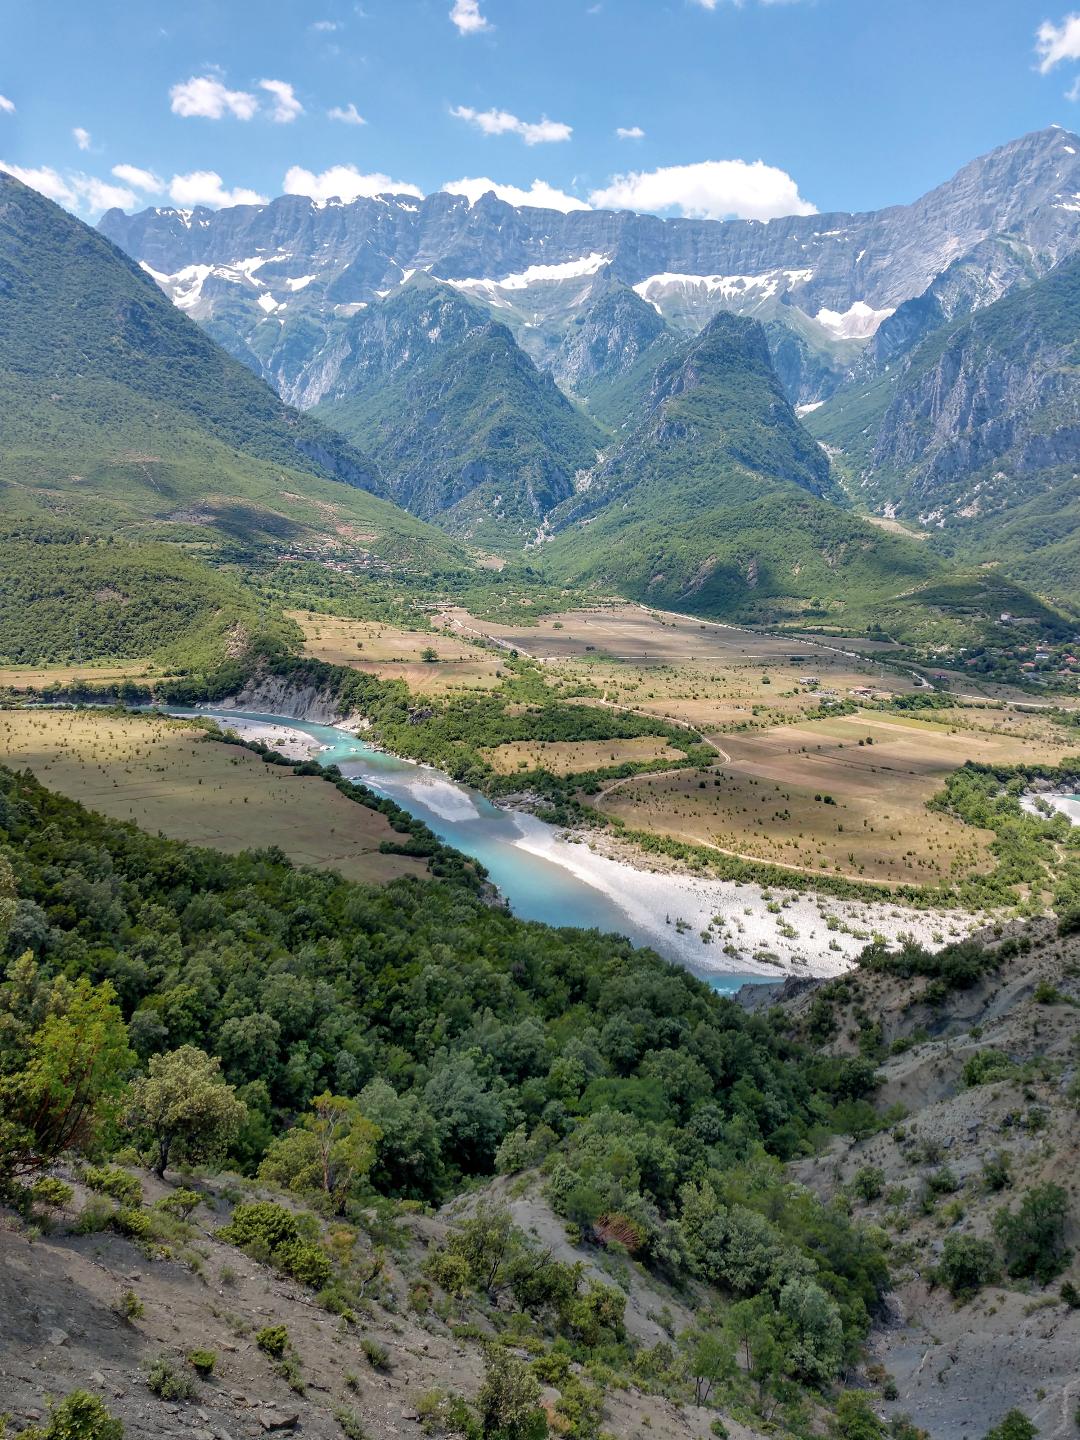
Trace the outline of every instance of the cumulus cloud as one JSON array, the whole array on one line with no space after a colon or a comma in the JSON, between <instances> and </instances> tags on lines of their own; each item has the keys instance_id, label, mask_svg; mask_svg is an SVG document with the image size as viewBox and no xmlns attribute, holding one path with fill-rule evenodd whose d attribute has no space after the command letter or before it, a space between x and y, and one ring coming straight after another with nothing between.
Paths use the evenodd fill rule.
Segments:
<instances>
[{"instance_id":1,"label":"cumulus cloud","mask_svg":"<svg viewBox=\"0 0 1080 1440\"><path fill-rule=\"evenodd\" d=\"M284 193L305 195L317 200L324 201L337 198L347 202L359 198L368 198L381 194L406 194L423 199L423 192L415 185L393 179L386 174L378 173L363 174L350 164L332 166L319 174L298 166L290 167L285 176L283 184Z\"/></svg>"},{"instance_id":2,"label":"cumulus cloud","mask_svg":"<svg viewBox=\"0 0 1080 1440\"><path fill-rule=\"evenodd\" d=\"M613 177L607 186L592 192L589 198L595 207L659 212L674 211L686 217L718 219L733 217L766 220L788 215L816 214L816 207L800 196L797 184L785 171L758 161L727 160L665 167L649 172L633 172Z\"/></svg>"},{"instance_id":3,"label":"cumulus cloud","mask_svg":"<svg viewBox=\"0 0 1080 1440\"><path fill-rule=\"evenodd\" d=\"M472 205L485 194L492 192L500 199L513 206L529 206L565 211L587 210L591 207L587 202L561 191L544 181L536 179L528 190L516 186L498 183L486 177L477 177L448 182L440 188L447 193L466 196Z\"/></svg>"},{"instance_id":4,"label":"cumulus cloud","mask_svg":"<svg viewBox=\"0 0 1080 1440\"><path fill-rule=\"evenodd\" d=\"M481 13L479 7L479 0L455 0L450 13L450 19L461 35L478 33L493 28Z\"/></svg>"},{"instance_id":5,"label":"cumulus cloud","mask_svg":"<svg viewBox=\"0 0 1080 1440\"><path fill-rule=\"evenodd\" d=\"M14 176L28 186L59 204L71 209L77 208L77 197L73 189L69 184L53 167L24 167L4 161L0 161L0 168Z\"/></svg>"},{"instance_id":6,"label":"cumulus cloud","mask_svg":"<svg viewBox=\"0 0 1080 1440\"><path fill-rule=\"evenodd\" d=\"M528 145L566 141L572 137L572 127L561 122L556 122L543 117L537 122L525 122L508 111L492 109L480 112L469 106L458 106L451 109L451 114L480 130L485 135L494 136L513 134L519 136Z\"/></svg>"},{"instance_id":7,"label":"cumulus cloud","mask_svg":"<svg viewBox=\"0 0 1080 1440\"><path fill-rule=\"evenodd\" d=\"M14 102L4 95L0 93L0 113L15 113L16 109Z\"/></svg>"},{"instance_id":8,"label":"cumulus cloud","mask_svg":"<svg viewBox=\"0 0 1080 1440\"><path fill-rule=\"evenodd\" d=\"M267 197L241 186L231 190L225 189L221 176L214 171L195 171L184 175L174 175L169 184L168 191L170 197L176 205L183 207L205 206L211 208L218 208L235 205L259 205L267 203Z\"/></svg>"},{"instance_id":9,"label":"cumulus cloud","mask_svg":"<svg viewBox=\"0 0 1080 1440\"><path fill-rule=\"evenodd\" d=\"M618 139L623 140L639 140L645 137L645 131L640 127L635 125L631 127L617 127L615 133Z\"/></svg>"},{"instance_id":10,"label":"cumulus cloud","mask_svg":"<svg viewBox=\"0 0 1080 1440\"><path fill-rule=\"evenodd\" d=\"M112 175L132 188L154 194L162 192L165 188L163 182L154 172L128 164L121 163L112 167Z\"/></svg>"},{"instance_id":11,"label":"cumulus cloud","mask_svg":"<svg viewBox=\"0 0 1080 1440\"><path fill-rule=\"evenodd\" d=\"M174 85L170 91L171 109L173 113L186 118L195 117L218 120L228 115L246 121L254 117L259 107L257 97L251 93L228 89L219 77L205 74Z\"/></svg>"},{"instance_id":12,"label":"cumulus cloud","mask_svg":"<svg viewBox=\"0 0 1080 1440\"><path fill-rule=\"evenodd\" d=\"M354 103L350 102L345 106L334 106L327 113L330 120L354 126L361 126L367 123L364 117L360 115Z\"/></svg>"},{"instance_id":13,"label":"cumulus cloud","mask_svg":"<svg viewBox=\"0 0 1080 1440\"><path fill-rule=\"evenodd\" d=\"M70 210L96 212L115 207L125 208L135 205L137 196L126 186L111 184L96 177L78 173L61 174L51 167L24 167L0 161L0 167L43 195Z\"/></svg>"},{"instance_id":14,"label":"cumulus cloud","mask_svg":"<svg viewBox=\"0 0 1080 1440\"><path fill-rule=\"evenodd\" d=\"M90 149L91 143L91 136L89 132L82 127L73 127L72 134L78 147L82 151L86 151Z\"/></svg>"},{"instance_id":15,"label":"cumulus cloud","mask_svg":"<svg viewBox=\"0 0 1080 1440\"><path fill-rule=\"evenodd\" d=\"M1040 25L1036 33L1036 53L1039 58L1039 69L1044 75L1063 62L1080 60L1080 14L1070 14L1063 19L1059 25L1047 20Z\"/></svg>"},{"instance_id":16,"label":"cumulus cloud","mask_svg":"<svg viewBox=\"0 0 1080 1440\"><path fill-rule=\"evenodd\" d=\"M290 83L272 79L259 80L259 87L272 97L273 102L270 112L270 119L276 123L284 124L293 122L296 118L304 113L304 107L295 94L294 88Z\"/></svg>"}]
</instances>

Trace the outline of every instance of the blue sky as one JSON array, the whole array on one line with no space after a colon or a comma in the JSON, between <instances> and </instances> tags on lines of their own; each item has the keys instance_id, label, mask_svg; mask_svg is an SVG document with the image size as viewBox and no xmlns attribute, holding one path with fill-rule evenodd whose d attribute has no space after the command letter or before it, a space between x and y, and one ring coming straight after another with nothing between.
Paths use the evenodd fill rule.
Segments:
<instances>
[{"instance_id":1,"label":"blue sky","mask_svg":"<svg viewBox=\"0 0 1080 1440\"><path fill-rule=\"evenodd\" d=\"M913 199L976 155L1021 133L1053 123L1080 128L1080 15L1039 0L581 0L172 0L39 0L10 7L0 64L0 162L90 219L108 204L218 203L283 193L370 193L393 184L426 193L456 181L477 192L481 179L563 205L609 204L673 214L773 216L800 210L865 209Z\"/></svg>"}]
</instances>

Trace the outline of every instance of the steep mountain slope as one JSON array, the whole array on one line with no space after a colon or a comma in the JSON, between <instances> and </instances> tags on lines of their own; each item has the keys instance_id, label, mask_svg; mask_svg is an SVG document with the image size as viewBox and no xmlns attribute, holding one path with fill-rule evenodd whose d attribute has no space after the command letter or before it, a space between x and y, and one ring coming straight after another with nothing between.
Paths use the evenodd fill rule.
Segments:
<instances>
[{"instance_id":1,"label":"steep mountain slope","mask_svg":"<svg viewBox=\"0 0 1080 1440\"><path fill-rule=\"evenodd\" d=\"M573 492L575 474L593 464L603 436L519 348L509 330L451 288L417 275L394 296L360 313L343 328L332 360L323 363L317 382L321 397L318 414L376 458L391 497L411 512L464 537L499 548L519 549L535 532L548 512Z\"/></svg>"},{"instance_id":2,"label":"steep mountain slope","mask_svg":"<svg viewBox=\"0 0 1080 1440\"><path fill-rule=\"evenodd\" d=\"M507 205L490 193L473 204L460 195L380 196L346 203L286 195L264 205L188 211L155 208L130 217L113 209L100 221L103 232L147 266L168 293L232 352L272 381L284 398L296 402L295 378L333 343L335 322L401 285L417 270L427 270L492 308L540 365L557 368L564 338L591 297L593 279L606 271L639 293L677 329L697 331L721 308L782 326L770 335L775 355L791 333L802 336L798 366L789 351L778 364L792 402L815 403L839 385L880 324L965 256L980 270L980 248L1005 236L1020 260L1015 280L1042 274L1080 245L1080 138L1053 127L1021 138L975 160L919 201L871 213L799 216L769 222L688 220L606 211L559 212ZM981 304L976 284L969 301Z\"/></svg>"},{"instance_id":3,"label":"steep mountain slope","mask_svg":"<svg viewBox=\"0 0 1080 1440\"><path fill-rule=\"evenodd\" d=\"M371 465L342 437L281 403L270 389L224 353L162 296L145 274L103 237L7 174L0 174L0 516L23 517L46 515L89 531L194 544L212 551L292 553L359 566L460 566L467 561L440 536L359 487L379 484Z\"/></svg>"},{"instance_id":4,"label":"steep mountain slope","mask_svg":"<svg viewBox=\"0 0 1080 1440\"><path fill-rule=\"evenodd\" d=\"M659 367L648 396L645 417L624 445L552 519L557 533L543 553L555 574L620 590L632 597L704 613L775 619L789 613L843 613L847 608L911 588L940 571L940 564L920 546L876 530L839 508L827 458L796 420L771 364L764 332L758 323L720 313L693 343Z\"/></svg>"},{"instance_id":5,"label":"steep mountain slope","mask_svg":"<svg viewBox=\"0 0 1080 1440\"><path fill-rule=\"evenodd\" d=\"M580 308L552 360L552 372L559 385L582 402L588 412L610 428L619 430L635 417L636 408L647 393L657 366L678 346L678 338L656 309L630 288L607 274L597 278L588 301Z\"/></svg>"},{"instance_id":6,"label":"steep mountain slope","mask_svg":"<svg viewBox=\"0 0 1080 1440\"><path fill-rule=\"evenodd\" d=\"M1077 460L1080 446L1080 265L1079 257L1062 262L1050 275L933 334L884 376L838 396L809 420L812 430L837 450L853 493L879 513L903 516L940 529L949 548L1021 565L1012 572L1065 600L1080 582L1080 539L1072 541L1080 500ZM1046 546L1056 549L1050 569L1032 555Z\"/></svg>"},{"instance_id":7,"label":"steep mountain slope","mask_svg":"<svg viewBox=\"0 0 1080 1440\"><path fill-rule=\"evenodd\" d=\"M201 670L244 652L255 637L283 646L300 640L299 627L265 605L234 577L201 562L173 546L90 540L64 527L30 526L0 536L0 560L5 578L0 590L0 658L5 664L81 663L91 658L154 659L173 670Z\"/></svg>"}]
</instances>

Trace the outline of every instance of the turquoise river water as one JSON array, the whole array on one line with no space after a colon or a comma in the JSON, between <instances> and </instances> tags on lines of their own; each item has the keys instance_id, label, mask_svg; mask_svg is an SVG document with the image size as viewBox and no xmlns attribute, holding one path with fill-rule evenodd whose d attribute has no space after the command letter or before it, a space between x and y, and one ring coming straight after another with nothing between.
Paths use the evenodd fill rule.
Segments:
<instances>
[{"instance_id":1,"label":"turquoise river water","mask_svg":"<svg viewBox=\"0 0 1080 1440\"><path fill-rule=\"evenodd\" d=\"M486 797L454 781L441 772L382 752L344 729L281 716L209 709L185 712L216 718L224 728L232 721L285 726L308 735L323 747L316 757L323 765L336 764L344 774L391 798L412 815L424 821L440 839L481 862L514 913L524 919L617 933L685 964L720 993L731 994L744 984L774 978L760 974L709 972L688 964L664 917L630 912L611 894L577 873L535 851L546 849L555 853L565 850L553 828L532 815L495 806ZM632 888L635 871L624 865L627 888Z\"/></svg>"}]
</instances>

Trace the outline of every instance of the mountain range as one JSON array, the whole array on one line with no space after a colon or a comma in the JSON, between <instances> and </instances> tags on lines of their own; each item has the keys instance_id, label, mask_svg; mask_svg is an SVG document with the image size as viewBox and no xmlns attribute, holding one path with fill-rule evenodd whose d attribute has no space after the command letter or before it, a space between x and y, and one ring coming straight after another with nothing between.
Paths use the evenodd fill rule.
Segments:
<instances>
[{"instance_id":1,"label":"mountain range","mask_svg":"<svg viewBox=\"0 0 1080 1440\"><path fill-rule=\"evenodd\" d=\"M1056 129L1025 137L977 161L919 203L870 215L749 222L666 221L628 214L542 211L445 196L316 203L299 197L217 211L108 212L96 233L9 176L0 178L0 398L3 402L0 521L48 521L142 543L166 541L216 565L301 563L321 574L413 576L429 587L501 564L560 585L759 623L879 625L906 641L990 624L1000 609L1055 623L1038 596L1072 612L1080 569L1075 474L1075 288L1080 270L1080 140Z\"/></svg>"},{"instance_id":2,"label":"mountain range","mask_svg":"<svg viewBox=\"0 0 1080 1440\"><path fill-rule=\"evenodd\" d=\"M660 490L660 446L646 440L666 374L680 370L717 314L735 314L760 324L779 388L834 460L834 478L819 491L824 502L907 523L937 552L966 565L1004 562L1006 573L1068 608L1080 577L1080 543L1075 538L1074 416L1080 397L1068 355L1076 335L1074 309L1061 303L1080 244L1080 138L1055 126L1001 146L912 204L866 214L794 217L770 222L669 220L626 212L554 212L438 193L425 199L388 195L342 203L287 195L263 206L105 214L100 229L135 258L177 306L291 402L352 439L375 473L369 487L460 538L510 555L538 545L557 573L618 579L602 552L604 539L626 518L625 479L636 466L635 526L643 493ZM687 470L650 509L677 535L687 499L723 516L724 545L705 538L695 564L652 566L651 574L680 575L685 594L705 595L699 565L723 569L720 557L738 528L725 447L719 465L695 450L692 469L710 482L695 488ZM1041 309L1054 309L1058 319L1045 339ZM618 504L600 523L598 498ZM799 591L810 571L793 559Z\"/></svg>"},{"instance_id":3,"label":"mountain range","mask_svg":"<svg viewBox=\"0 0 1080 1440\"><path fill-rule=\"evenodd\" d=\"M943 302L954 310L997 298L1021 278L1042 275L1080 244L1080 138L1054 127L1022 138L970 163L947 182L915 202L869 213L798 216L765 222L673 219L615 211L555 211L509 205L490 193L475 201L439 192L424 199L390 194L344 202L287 194L264 205L188 210L153 208L132 216L111 209L101 219L100 230L146 267L175 301L294 404L316 403L325 354L334 350L342 322L401 287L418 270L443 280L491 309L542 368L553 369L570 326L609 276L634 289L678 331L697 331L720 308L755 316L771 326L771 348L791 400L811 404L836 389L882 323L927 292L946 273L970 263L980 282Z\"/></svg>"}]
</instances>

